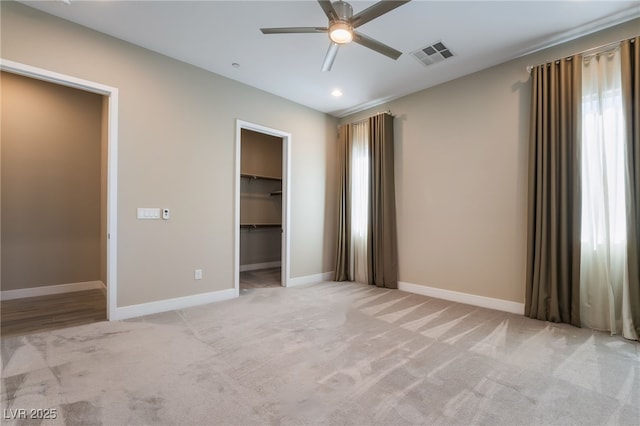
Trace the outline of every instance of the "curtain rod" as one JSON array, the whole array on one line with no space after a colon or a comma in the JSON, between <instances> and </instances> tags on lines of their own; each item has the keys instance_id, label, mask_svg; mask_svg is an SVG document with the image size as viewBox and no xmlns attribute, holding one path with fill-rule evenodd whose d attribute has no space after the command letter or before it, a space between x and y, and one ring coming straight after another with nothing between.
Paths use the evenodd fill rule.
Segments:
<instances>
[{"instance_id":1,"label":"curtain rod","mask_svg":"<svg viewBox=\"0 0 640 426\"><path fill-rule=\"evenodd\" d=\"M564 55L563 57L552 60L545 61L545 62L538 65L527 65L526 68L527 72L530 74L532 69L538 66L546 64L554 63L561 60L566 58L569 59L575 55L579 55L592 54L599 53L600 50L605 50L610 47L618 45L624 41L628 40L634 44L636 35L632 38L627 38L605 44L578 52L571 55Z\"/></svg>"},{"instance_id":2,"label":"curtain rod","mask_svg":"<svg viewBox=\"0 0 640 426\"><path fill-rule=\"evenodd\" d=\"M363 122L367 120L371 117L384 114L390 115L390 116L394 118L396 117L392 114L391 110L385 110L387 111L378 112L370 116L354 122L348 123L345 124L358 124ZM340 127L340 126L341 125L337 126Z\"/></svg>"}]
</instances>

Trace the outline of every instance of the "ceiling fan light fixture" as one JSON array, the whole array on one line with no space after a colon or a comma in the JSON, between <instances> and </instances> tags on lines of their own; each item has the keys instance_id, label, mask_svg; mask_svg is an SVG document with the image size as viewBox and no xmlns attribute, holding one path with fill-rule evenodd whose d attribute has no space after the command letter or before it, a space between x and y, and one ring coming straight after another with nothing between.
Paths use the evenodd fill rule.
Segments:
<instances>
[{"instance_id":1,"label":"ceiling fan light fixture","mask_svg":"<svg viewBox=\"0 0 640 426\"><path fill-rule=\"evenodd\" d=\"M296 27L274 28L261 28L262 34L290 34L323 33L327 34L331 41L321 68L323 72L330 71L337 54L340 45L347 44L353 42L386 56L394 60L401 56L401 52L354 30L367 23L412 0L381 0L354 15L352 6L344 0L316 0L328 19L327 27Z\"/></svg>"},{"instance_id":2,"label":"ceiling fan light fixture","mask_svg":"<svg viewBox=\"0 0 640 426\"><path fill-rule=\"evenodd\" d=\"M343 44L350 43L353 39L353 30L351 26L347 22L341 21L336 21L331 24L328 31L330 39L334 42L338 44Z\"/></svg>"}]
</instances>

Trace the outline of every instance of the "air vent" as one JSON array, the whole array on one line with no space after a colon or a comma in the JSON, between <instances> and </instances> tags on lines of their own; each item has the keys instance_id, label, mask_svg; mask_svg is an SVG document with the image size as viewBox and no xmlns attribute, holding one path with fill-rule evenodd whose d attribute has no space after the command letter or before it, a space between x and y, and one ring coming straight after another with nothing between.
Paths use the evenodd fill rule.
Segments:
<instances>
[{"instance_id":1,"label":"air vent","mask_svg":"<svg viewBox=\"0 0 640 426\"><path fill-rule=\"evenodd\" d=\"M410 54L419 61L426 66L445 60L454 56L453 52L441 41L439 41L432 44L417 50Z\"/></svg>"}]
</instances>

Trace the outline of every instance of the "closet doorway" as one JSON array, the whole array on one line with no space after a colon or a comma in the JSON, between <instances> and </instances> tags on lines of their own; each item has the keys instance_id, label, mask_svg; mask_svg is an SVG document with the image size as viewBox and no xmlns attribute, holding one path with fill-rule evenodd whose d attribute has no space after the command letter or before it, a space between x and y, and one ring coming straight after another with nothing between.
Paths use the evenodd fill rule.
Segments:
<instances>
[{"instance_id":1,"label":"closet doorway","mask_svg":"<svg viewBox=\"0 0 640 426\"><path fill-rule=\"evenodd\" d=\"M16 89L12 109L11 129L21 143L9 145L9 127L3 126L3 155L2 180L3 184L2 259L2 304L26 301L30 298L66 305L69 296L88 290L106 291L106 298L102 295L102 319L116 319L116 267L117 173L117 89L97 83L6 60L0 60L3 84L11 82ZM39 116L51 123L46 132L37 125L35 103L42 109ZM91 124L83 120L81 132L78 126L86 108L95 111ZM57 311L46 320L48 326L66 316ZM76 304L82 308L86 303L83 299ZM55 104L48 114L43 110ZM31 99L43 93L44 97Z\"/></svg>"},{"instance_id":2,"label":"closet doorway","mask_svg":"<svg viewBox=\"0 0 640 426\"><path fill-rule=\"evenodd\" d=\"M289 278L289 243L288 220L289 215L288 190L290 134L274 129L238 120L236 127L236 137L235 244L234 269L236 294L251 288L286 286Z\"/></svg>"}]
</instances>

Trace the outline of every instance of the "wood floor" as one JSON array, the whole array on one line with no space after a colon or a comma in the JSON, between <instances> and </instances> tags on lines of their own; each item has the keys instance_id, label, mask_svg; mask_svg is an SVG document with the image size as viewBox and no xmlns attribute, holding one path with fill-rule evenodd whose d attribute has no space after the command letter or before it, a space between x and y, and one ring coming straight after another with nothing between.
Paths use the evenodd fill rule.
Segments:
<instances>
[{"instance_id":1,"label":"wood floor","mask_svg":"<svg viewBox=\"0 0 640 426\"><path fill-rule=\"evenodd\" d=\"M106 320L106 296L104 290L97 289L84 291L4 301L0 302L0 335L3 337L28 334L74 326Z\"/></svg>"},{"instance_id":2,"label":"wood floor","mask_svg":"<svg viewBox=\"0 0 640 426\"><path fill-rule=\"evenodd\" d=\"M254 288L277 287L281 287L281 267L258 270L240 272L240 290L246 290Z\"/></svg>"},{"instance_id":3,"label":"wood floor","mask_svg":"<svg viewBox=\"0 0 640 426\"><path fill-rule=\"evenodd\" d=\"M104 290L92 290L28 298L4 301L0 302L0 336L4 337L27 334L58 329L106 320L106 296ZM262 270L240 272L240 290L246 292L254 288L281 287L281 268L271 268Z\"/></svg>"}]
</instances>

